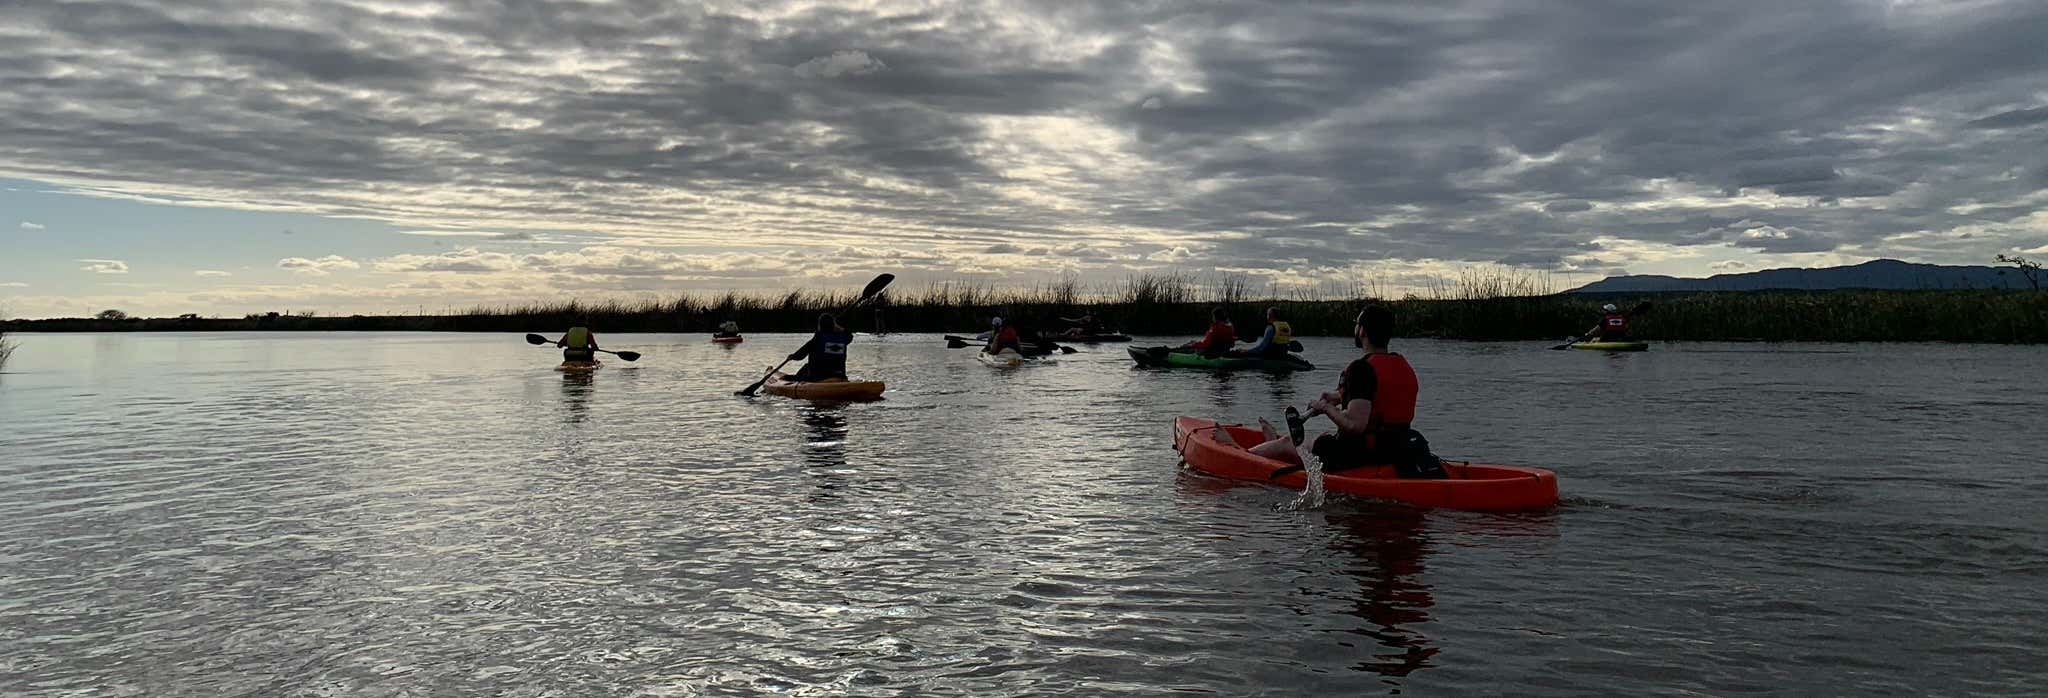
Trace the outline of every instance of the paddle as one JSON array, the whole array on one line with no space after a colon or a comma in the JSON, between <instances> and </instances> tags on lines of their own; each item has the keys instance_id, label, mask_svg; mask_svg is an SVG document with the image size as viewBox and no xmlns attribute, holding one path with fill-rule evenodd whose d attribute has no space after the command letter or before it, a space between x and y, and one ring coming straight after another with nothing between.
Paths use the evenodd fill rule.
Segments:
<instances>
[{"instance_id":1,"label":"paddle","mask_svg":"<svg viewBox=\"0 0 2048 698\"><path fill-rule=\"evenodd\" d=\"M945 334L944 338L947 342L948 348L955 349L973 347L985 347L987 342L973 340L963 337ZM1054 351L1064 354L1074 354L1079 352L1074 347L1062 345L1048 341L1042 341L1034 346L1043 347L1048 349L1047 353Z\"/></svg>"},{"instance_id":2,"label":"paddle","mask_svg":"<svg viewBox=\"0 0 2048 698\"><path fill-rule=\"evenodd\" d=\"M618 352L600 349L595 349L595 351L615 355L625 361L631 362L636 360L642 356L639 352L627 351ZM538 334L526 334L526 340L529 344L538 345L551 345L556 343Z\"/></svg>"},{"instance_id":3,"label":"paddle","mask_svg":"<svg viewBox=\"0 0 2048 698\"><path fill-rule=\"evenodd\" d=\"M874 278L854 301L836 315L842 315L853 310L879 293L891 283L895 278L893 274L883 273ZM734 394L750 397L756 394L770 377L782 369L791 359L787 358L770 370L761 379Z\"/></svg>"},{"instance_id":4,"label":"paddle","mask_svg":"<svg viewBox=\"0 0 2048 698\"><path fill-rule=\"evenodd\" d=\"M1623 315L1631 317L1645 313L1651 308L1652 304L1650 301L1643 301L1632 308ZM1569 349L1572 345L1589 340L1594 335L1590 333L1579 337L1574 338L1563 344L1551 347L1552 350L1562 350Z\"/></svg>"}]
</instances>

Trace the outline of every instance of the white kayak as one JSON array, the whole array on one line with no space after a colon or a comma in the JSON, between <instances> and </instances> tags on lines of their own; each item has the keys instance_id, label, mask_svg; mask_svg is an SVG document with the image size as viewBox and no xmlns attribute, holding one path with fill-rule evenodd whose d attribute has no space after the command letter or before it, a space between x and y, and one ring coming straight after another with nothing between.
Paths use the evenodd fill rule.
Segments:
<instances>
[{"instance_id":1,"label":"white kayak","mask_svg":"<svg viewBox=\"0 0 2048 698\"><path fill-rule=\"evenodd\" d=\"M1027 357L1011 349L1005 349L997 354L990 354L984 351L976 353L977 359L983 363L994 367L1009 368L1047 362L1051 359L1044 357Z\"/></svg>"}]
</instances>

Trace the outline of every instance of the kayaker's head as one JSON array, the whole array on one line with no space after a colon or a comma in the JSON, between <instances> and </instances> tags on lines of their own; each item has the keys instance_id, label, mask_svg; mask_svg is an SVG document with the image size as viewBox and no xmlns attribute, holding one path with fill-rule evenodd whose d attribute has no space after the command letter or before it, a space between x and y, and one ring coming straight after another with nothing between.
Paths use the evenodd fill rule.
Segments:
<instances>
[{"instance_id":1,"label":"kayaker's head","mask_svg":"<svg viewBox=\"0 0 2048 698\"><path fill-rule=\"evenodd\" d=\"M1602 309L1604 312L1611 313L1617 312L1618 309L1616 305L1610 303L1602 305Z\"/></svg>"},{"instance_id":2,"label":"kayaker's head","mask_svg":"<svg viewBox=\"0 0 2048 698\"><path fill-rule=\"evenodd\" d=\"M1003 318L999 316L992 316L990 323L990 328L1000 329L1003 325Z\"/></svg>"},{"instance_id":3,"label":"kayaker's head","mask_svg":"<svg viewBox=\"0 0 2048 698\"><path fill-rule=\"evenodd\" d=\"M1265 319L1269 322L1274 322L1280 320L1280 313L1276 305L1273 307L1268 307L1265 311Z\"/></svg>"},{"instance_id":4,"label":"kayaker's head","mask_svg":"<svg viewBox=\"0 0 2048 698\"><path fill-rule=\"evenodd\" d=\"M1394 318L1390 309L1377 304L1373 304L1365 307L1356 317L1354 329L1354 345L1363 348L1384 351L1389 347L1393 332Z\"/></svg>"},{"instance_id":5,"label":"kayaker's head","mask_svg":"<svg viewBox=\"0 0 2048 698\"><path fill-rule=\"evenodd\" d=\"M1219 306L1213 309L1211 314L1212 322L1220 323L1224 323L1228 322L1229 318L1228 312L1226 308Z\"/></svg>"},{"instance_id":6,"label":"kayaker's head","mask_svg":"<svg viewBox=\"0 0 2048 698\"><path fill-rule=\"evenodd\" d=\"M836 332L842 330L833 315L829 313L823 313L818 317L817 328L817 332Z\"/></svg>"}]
</instances>

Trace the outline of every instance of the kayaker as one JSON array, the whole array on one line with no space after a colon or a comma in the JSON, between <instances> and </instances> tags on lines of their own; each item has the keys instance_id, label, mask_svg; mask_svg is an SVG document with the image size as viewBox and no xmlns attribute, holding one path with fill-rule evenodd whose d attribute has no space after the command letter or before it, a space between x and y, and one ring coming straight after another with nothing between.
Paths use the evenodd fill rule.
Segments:
<instances>
[{"instance_id":1,"label":"kayaker","mask_svg":"<svg viewBox=\"0 0 2048 698\"><path fill-rule=\"evenodd\" d=\"M1354 344L1366 350L1342 372L1337 390L1309 402L1309 416L1326 415L1338 429L1318 436L1309 449L1323 464L1327 473L1370 465L1394 464L1400 477L1445 478L1441 465L1428 451L1427 441L1411 428L1420 389L1416 373L1404 357L1389 350L1395 318L1385 306L1367 305L1354 322ZM1304 438L1303 417L1293 407L1287 408L1288 435L1279 435L1263 420L1259 420L1270 440L1248 449L1254 453L1300 464L1298 445Z\"/></svg>"},{"instance_id":2,"label":"kayaker","mask_svg":"<svg viewBox=\"0 0 2048 698\"><path fill-rule=\"evenodd\" d=\"M1260 337L1252 346L1242 352L1245 356L1285 359L1290 351L1289 346L1293 340L1290 324L1280 318L1278 307L1268 307L1264 313L1267 324Z\"/></svg>"},{"instance_id":3,"label":"kayaker","mask_svg":"<svg viewBox=\"0 0 2048 698\"><path fill-rule=\"evenodd\" d=\"M1061 317L1060 320L1069 324L1071 326L1061 335L1072 340L1088 336L1103 334L1101 324L1091 312L1085 312L1080 318L1069 318Z\"/></svg>"},{"instance_id":4,"label":"kayaker","mask_svg":"<svg viewBox=\"0 0 2048 698\"><path fill-rule=\"evenodd\" d=\"M1014 327L1005 326L1003 318L997 316L991 318L991 328L988 342L983 351L991 355L999 353L1005 349L1023 353L1020 335Z\"/></svg>"},{"instance_id":5,"label":"kayaker","mask_svg":"<svg viewBox=\"0 0 2048 698\"><path fill-rule=\"evenodd\" d=\"M586 327L578 325L569 329L556 344L563 349L563 361L568 362L591 362L596 360L595 352L600 348L591 331Z\"/></svg>"},{"instance_id":6,"label":"kayaker","mask_svg":"<svg viewBox=\"0 0 2048 698\"><path fill-rule=\"evenodd\" d=\"M1616 305L1610 303L1602 306L1604 316L1597 325L1582 335L1588 337L1597 337L1600 341L1607 342L1626 341L1629 320L1626 314L1620 312Z\"/></svg>"},{"instance_id":7,"label":"kayaker","mask_svg":"<svg viewBox=\"0 0 2048 698\"><path fill-rule=\"evenodd\" d=\"M1219 356L1233 348L1236 341L1234 328L1229 319L1226 309L1220 306L1213 309L1211 314L1212 322L1202 339L1184 344L1180 348L1211 357Z\"/></svg>"},{"instance_id":8,"label":"kayaker","mask_svg":"<svg viewBox=\"0 0 2048 698\"><path fill-rule=\"evenodd\" d=\"M804 346L787 358L792 361L809 359L806 364L790 379L799 382L812 382L830 379L845 379L847 346L853 339L853 335L838 324L832 314L826 313L818 317L816 333Z\"/></svg>"},{"instance_id":9,"label":"kayaker","mask_svg":"<svg viewBox=\"0 0 2048 698\"><path fill-rule=\"evenodd\" d=\"M737 322L732 320L727 320L719 325L719 331L714 334L714 338L727 338L739 336L739 326Z\"/></svg>"}]
</instances>

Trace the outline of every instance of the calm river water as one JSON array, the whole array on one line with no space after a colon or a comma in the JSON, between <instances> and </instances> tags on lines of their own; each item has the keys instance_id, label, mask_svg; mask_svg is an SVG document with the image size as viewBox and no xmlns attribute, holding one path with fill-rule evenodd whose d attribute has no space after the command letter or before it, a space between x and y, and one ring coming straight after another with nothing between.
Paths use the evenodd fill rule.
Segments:
<instances>
[{"instance_id":1,"label":"calm river water","mask_svg":"<svg viewBox=\"0 0 2048 698\"><path fill-rule=\"evenodd\" d=\"M1294 492L1202 478L1179 469L1169 438L1172 416L1268 417L1334 383L1349 344L1311 339L1308 356L1325 369L1288 376L1135 370L1118 344L1022 370L996 371L926 335L858 339L853 372L889 381L886 401L839 407L732 395L802 339L758 334L735 348L684 335L601 335L607 347L646 354L583 377L552 371L557 355L505 334L30 334L0 380L0 695L808 695L1493 694L2041 694L2048 691L2048 456L2048 348L2002 346L1671 344L1637 355L1545 351L1543 344L1398 341L1424 378L1422 428L1443 455L1554 468L1567 503L1543 515L1430 512L1335 496L1319 510L1293 511Z\"/></svg>"}]
</instances>

